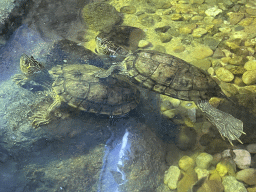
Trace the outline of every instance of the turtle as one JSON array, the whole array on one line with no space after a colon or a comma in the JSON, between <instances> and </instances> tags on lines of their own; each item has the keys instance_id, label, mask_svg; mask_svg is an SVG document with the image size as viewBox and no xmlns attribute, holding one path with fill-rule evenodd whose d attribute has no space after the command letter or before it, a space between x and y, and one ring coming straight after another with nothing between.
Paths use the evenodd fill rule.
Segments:
<instances>
[{"instance_id":1,"label":"turtle","mask_svg":"<svg viewBox=\"0 0 256 192\"><path fill-rule=\"evenodd\" d=\"M140 94L139 90L117 76L104 79L96 78L94 74L100 71L104 71L105 70L92 65L84 64L65 64L63 65L58 65L49 70L49 74L53 77L54 81L52 87L51 95L53 96L54 102L48 107L47 111L38 112L31 117L33 121L32 126L37 127L43 124L47 124L51 121L52 115L56 108L58 108L61 104L63 102L74 108L83 111L111 116L124 115L136 107L140 100Z\"/></svg>"},{"instance_id":2,"label":"turtle","mask_svg":"<svg viewBox=\"0 0 256 192\"><path fill-rule=\"evenodd\" d=\"M96 74L96 77L102 78L106 78L115 72L125 75L129 78L131 82L139 85L155 92L175 98L188 101L194 101L198 107L212 124L215 125L223 139L227 138L231 145L233 145L232 140L238 140L241 144L242 142L239 138L243 133L243 122L229 114L219 110L210 105L209 100L212 97L218 97L227 98L215 80L211 76L201 69L177 57L164 53L152 50L136 50L136 51L128 53L123 61L114 63L107 71L102 71ZM96 44L98 47L98 52L102 53L109 52L107 53L118 55L113 51L116 50L123 53L128 51L121 46L115 45L106 39L101 39L100 37L96 37ZM115 48L112 52L111 50L104 51L104 49L111 49Z\"/></svg>"}]
</instances>

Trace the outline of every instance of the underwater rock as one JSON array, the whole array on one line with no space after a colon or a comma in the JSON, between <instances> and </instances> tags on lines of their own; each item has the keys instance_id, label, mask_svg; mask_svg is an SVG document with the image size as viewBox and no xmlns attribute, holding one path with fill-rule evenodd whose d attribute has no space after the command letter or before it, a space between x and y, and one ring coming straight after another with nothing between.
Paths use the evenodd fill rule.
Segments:
<instances>
[{"instance_id":1,"label":"underwater rock","mask_svg":"<svg viewBox=\"0 0 256 192\"><path fill-rule=\"evenodd\" d=\"M6 40L8 40L15 30L21 25L23 20L25 19L28 12L31 7L32 3L30 1L24 0L15 1L13 0L5 0L0 2L0 45L4 44Z\"/></svg>"},{"instance_id":2,"label":"underwater rock","mask_svg":"<svg viewBox=\"0 0 256 192\"><path fill-rule=\"evenodd\" d=\"M256 70L249 70L251 71L247 71L243 74L242 78L243 82L247 85L251 85L256 83Z\"/></svg>"},{"instance_id":3,"label":"underwater rock","mask_svg":"<svg viewBox=\"0 0 256 192\"><path fill-rule=\"evenodd\" d=\"M212 155L205 153L201 153L197 156L196 161L197 168L198 167L202 169L208 169L208 166L209 168L211 162L213 158Z\"/></svg>"},{"instance_id":4,"label":"underwater rock","mask_svg":"<svg viewBox=\"0 0 256 192\"><path fill-rule=\"evenodd\" d=\"M237 165L238 168L242 169L246 169L250 167L251 163L251 156L249 152L243 149L234 149L233 152L234 152L236 156L235 156L234 160Z\"/></svg>"},{"instance_id":5,"label":"underwater rock","mask_svg":"<svg viewBox=\"0 0 256 192\"><path fill-rule=\"evenodd\" d=\"M1 163L5 163L8 159L9 156L8 155L6 152L0 151L0 161Z\"/></svg>"},{"instance_id":6,"label":"underwater rock","mask_svg":"<svg viewBox=\"0 0 256 192\"><path fill-rule=\"evenodd\" d=\"M206 146L213 140L212 136L209 135L209 134L205 134L201 136L199 141L200 145L205 146Z\"/></svg>"},{"instance_id":7,"label":"underwater rock","mask_svg":"<svg viewBox=\"0 0 256 192\"><path fill-rule=\"evenodd\" d=\"M210 173L210 171L206 169L198 168L200 167L195 167L195 171L197 174L197 176L199 180L204 177L208 177Z\"/></svg>"},{"instance_id":8,"label":"underwater rock","mask_svg":"<svg viewBox=\"0 0 256 192\"><path fill-rule=\"evenodd\" d=\"M197 133L194 128L185 126L182 126L180 131L175 140L175 143L178 148L185 151L188 150L192 149L195 146L197 138Z\"/></svg>"},{"instance_id":9,"label":"underwater rock","mask_svg":"<svg viewBox=\"0 0 256 192\"><path fill-rule=\"evenodd\" d=\"M224 191L224 187L221 182L222 181L213 180L206 180L203 184L196 192L222 192Z\"/></svg>"},{"instance_id":10,"label":"underwater rock","mask_svg":"<svg viewBox=\"0 0 256 192\"><path fill-rule=\"evenodd\" d=\"M187 171L189 169L194 167L195 165L195 160L188 156L183 156L179 161L179 165L180 169L184 170L182 171Z\"/></svg>"},{"instance_id":11,"label":"underwater rock","mask_svg":"<svg viewBox=\"0 0 256 192\"><path fill-rule=\"evenodd\" d=\"M208 32L206 29L202 28L197 28L193 30L192 36L198 38L202 37L204 35Z\"/></svg>"},{"instance_id":12,"label":"underwater rock","mask_svg":"<svg viewBox=\"0 0 256 192\"><path fill-rule=\"evenodd\" d=\"M247 145L246 150L251 153L256 153L256 143L252 144Z\"/></svg>"},{"instance_id":13,"label":"underwater rock","mask_svg":"<svg viewBox=\"0 0 256 192\"><path fill-rule=\"evenodd\" d=\"M247 61L244 66L245 69L249 71L250 70L256 70L256 60L249 60L251 61Z\"/></svg>"},{"instance_id":14,"label":"underwater rock","mask_svg":"<svg viewBox=\"0 0 256 192\"><path fill-rule=\"evenodd\" d=\"M120 22L121 22L121 16L119 12L111 5L107 3L89 3L91 4L87 4L83 9L82 14L83 12L83 17L86 23L92 30L99 31L109 32L111 30L112 26Z\"/></svg>"},{"instance_id":15,"label":"underwater rock","mask_svg":"<svg viewBox=\"0 0 256 192\"><path fill-rule=\"evenodd\" d=\"M197 182L197 175L193 168L192 167L188 169L184 174L183 178L178 182L177 191L180 192L186 192L190 189L193 184Z\"/></svg>"},{"instance_id":16,"label":"underwater rock","mask_svg":"<svg viewBox=\"0 0 256 192\"><path fill-rule=\"evenodd\" d=\"M164 183L171 189L176 189L177 187L177 183L180 177L181 172L179 168L176 166L170 166L170 168L165 172L164 179Z\"/></svg>"},{"instance_id":17,"label":"underwater rock","mask_svg":"<svg viewBox=\"0 0 256 192\"><path fill-rule=\"evenodd\" d=\"M141 48L145 48L150 46L151 44L151 43L145 40L140 40L138 44L138 47Z\"/></svg>"},{"instance_id":18,"label":"underwater rock","mask_svg":"<svg viewBox=\"0 0 256 192\"><path fill-rule=\"evenodd\" d=\"M233 176L225 176L223 179L222 183L224 187L225 191L226 192L247 192L246 188L245 187L242 182L237 181L235 177Z\"/></svg>"},{"instance_id":19,"label":"underwater rock","mask_svg":"<svg viewBox=\"0 0 256 192\"><path fill-rule=\"evenodd\" d=\"M218 68L215 72L217 77L222 81L226 82L230 82L234 79L234 75L228 70L223 67Z\"/></svg>"},{"instance_id":20,"label":"underwater rock","mask_svg":"<svg viewBox=\"0 0 256 192\"><path fill-rule=\"evenodd\" d=\"M243 13L238 13L231 12L227 13L227 14L229 18L231 26L232 25L236 25L238 23L244 18L245 14Z\"/></svg>"},{"instance_id":21,"label":"underwater rock","mask_svg":"<svg viewBox=\"0 0 256 192\"><path fill-rule=\"evenodd\" d=\"M240 181L242 181L249 185L256 185L256 169L250 168L249 169L245 169L240 171L236 173L236 179Z\"/></svg>"},{"instance_id":22,"label":"underwater rock","mask_svg":"<svg viewBox=\"0 0 256 192\"><path fill-rule=\"evenodd\" d=\"M203 59L212 55L213 53L213 52L208 46L204 46L200 45L198 46L196 46L194 50L191 52L193 53L191 53L194 58L199 60L202 59Z\"/></svg>"},{"instance_id":23,"label":"underwater rock","mask_svg":"<svg viewBox=\"0 0 256 192\"><path fill-rule=\"evenodd\" d=\"M217 6L213 6L215 7L210 8L205 11L205 13L207 16L211 16L214 17L223 12L222 11L222 10L217 7Z\"/></svg>"},{"instance_id":24,"label":"underwater rock","mask_svg":"<svg viewBox=\"0 0 256 192\"><path fill-rule=\"evenodd\" d=\"M236 169L234 161L231 159L223 159L222 161L217 164L216 169L215 169L218 174L222 177L223 177L227 175L235 176L235 173Z\"/></svg>"},{"instance_id":25,"label":"underwater rock","mask_svg":"<svg viewBox=\"0 0 256 192\"><path fill-rule=\"evenodd\" d=\"M131 5L129 6L124 6L120 8L120 11L121 13L132 14L136 13L136 7L135 7Z\"/></svg>"}]
</instances>

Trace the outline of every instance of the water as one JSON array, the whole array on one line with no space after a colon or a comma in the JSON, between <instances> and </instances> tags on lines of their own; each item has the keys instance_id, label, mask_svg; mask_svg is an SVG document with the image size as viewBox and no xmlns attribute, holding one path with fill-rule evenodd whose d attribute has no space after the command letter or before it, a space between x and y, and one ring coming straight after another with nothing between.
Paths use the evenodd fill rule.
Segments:
<instances>
[{"instance_id":1,"label":"water","mask_svg":"<svg viewBox=\"0 0 256 192\"><path fill-rule=\"evenodd\" d=\"M98 35L114 42L118 48L123 46L127 52L134 52L136 48L157 50L179 57L205 70L211 68L216 75L216 69L222 67L230 71L235 79L229 82L218 77L221 86L234 102L225 101L217 107L243 121L243 131L248 134L240 137L243 144L233 141L235 147L242 148L255 143L254 125L255 101L254 83L246 85L242 77L247 59L255 61L254 46L255 35L251 32L255 27L254 16L250 9L254 9L255 5L252 1L241 3L220 3L197 1L193 3L189 1L114 1L73 1L53 2L39 1L31 5L30 11L22 16L22 23L0 49L0 192L62 191L129 192L138 191L163 192L171 190L164 183L165 171L172 165L178 166L179 160L186 155L195 159L199 153L204 152L214 155L232 147L228 142L223 140L215 127L204 118L201 111L191 102L176 100L141 87L137 87L140 93L140 103L131 112L129 106L121 109L130 111L123 115L101 114L102 102L93 104L93 99L104 92L102 88L90 88L97 93L92 98L91 108L81 110L77 109L77 100L66 100L50 114L50 122L36 128L32 126L33 116L39 112L38 119L44 119L44 114L57 99L50 82L54 81L48 71L58 65L60 70L56 70L57 83L61 84L64 77L67 82L73 82L72 87L76 94L67 91L68 84L64 84L67 93L78 99L88 86L78 74L86 75L81 71L75 71L74 75L62 71L65 66L74 64L91 65L106 69L121 62L125 56L108 56L95 53L96 44L95 39ZM25 53L41 62L47 75L32 77L25 85L19 86L11 78L16 74L21 74L20 65L20 56ZM123 86L130 90L136 86L120 82L129 81L124 76L119 81L110 85L108 89L113 91L110 102L117 102L116 106L111 106L112 111L124 100L135 96L124 91L117 91L116 86ZM251 24L238 23L244 20L235 21L238 17L225 16L225 12L237 12L237 9L242 11L246 9L246 16L252 20ZM178 185L178 191L186 191L197 182L197 177L194 181L180 180L176 183L185 183L184 188ZM255 169L255 154L251 153L252 162L250 167ZM81 78L78 82L79 86L71 80L77 78ZM210 104L218 105L220 100L215 100ZM47 86L42 88L42 82L48 82ZM218 11L209 9L216 5ZM188 178L188 173L184 173L184 178ZM107 84L108 80L98 81ZM213 170L216 164L212 164Z\"/></svg>"}]
</instances>

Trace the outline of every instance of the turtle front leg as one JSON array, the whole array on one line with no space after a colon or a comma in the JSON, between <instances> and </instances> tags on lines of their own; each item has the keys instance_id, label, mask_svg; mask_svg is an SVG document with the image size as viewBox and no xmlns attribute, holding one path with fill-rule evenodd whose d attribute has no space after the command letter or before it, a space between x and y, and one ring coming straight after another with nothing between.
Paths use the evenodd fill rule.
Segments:
<instances>
[{"instance_id":1,"label":"turtle front leg","mask_svg":"<svg viewBox=\"0 0 256 192\"><path fill-rule=\"evenodd\" d=\"M26 84L29 80L29 78L23 74L15 74L12 78L12 79L17 85L22 86Z\"/></svg>"},{"instance_id":2,"label":"turtle front leg","mask_svg":"<svg viewBox=\"0 0 256 192\"><path fill-rule=\"evenodd\" d=\"M242 134L246 134L243 131L243 123L241 120L237 119L231 115L215 108L207 101L200 101L202 102L198 102L197 105L202 111L206 116L209 121L214 125L215 125L221 135L224 140L225 136L233 147L232 139L233 140L237 140L242 144L243 144L241 140L239 138Z\"/></svg>"},{"instance_id":3,"label":"turtle front leg","mask_svg":"<svg viewBox=\"0 0 256 192\"><path fill-rule=\"evenodd\" d=\"M36 128L40 126L41 125L48 124L53 118L53 114L52 114L55 110L56 108L60 107L61 103L61 99L60 101L59 96L56 96L55 100L54 101L49 107L46 111L40 111L35 114L31 117L32 122L32 126Z\"/></svg>"},{"instance_id":4,"label":"turtle front leg","mask_svg":"<svg viewBox=\"0 0 256 192\"><path fill-rule=\"evenodd\" d=\"M101 70L94 75L95 77L100 78L106 78L112 74L113 73L115 73L113 72L117 70L119 71L123 71L123 67L119 65L112 65L109 69L105 71L106 70Z\"/></svg>"}]
</instances>

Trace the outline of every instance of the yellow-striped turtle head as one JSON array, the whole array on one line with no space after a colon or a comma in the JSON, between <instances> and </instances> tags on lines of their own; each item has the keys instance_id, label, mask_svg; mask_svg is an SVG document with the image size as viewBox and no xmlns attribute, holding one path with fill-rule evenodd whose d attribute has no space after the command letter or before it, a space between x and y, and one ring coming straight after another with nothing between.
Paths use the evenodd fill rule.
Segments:
<instances>
[{"instance_id":1,"label":"yellow-striped turtle head","mask_svg":"<svg viewBox=\"0 0 256 192\"><path fill-rule=\"evenodd\" d=\"M29 57L28 55L24 54L22 54L20 58L20 68L23 74L24 72L24 75L29 76L35 75L33 74L40 72L43 68L44 70L44 65L41 63L37 61L32 57L34 56Z\"/></svg>"}]
</instances>

